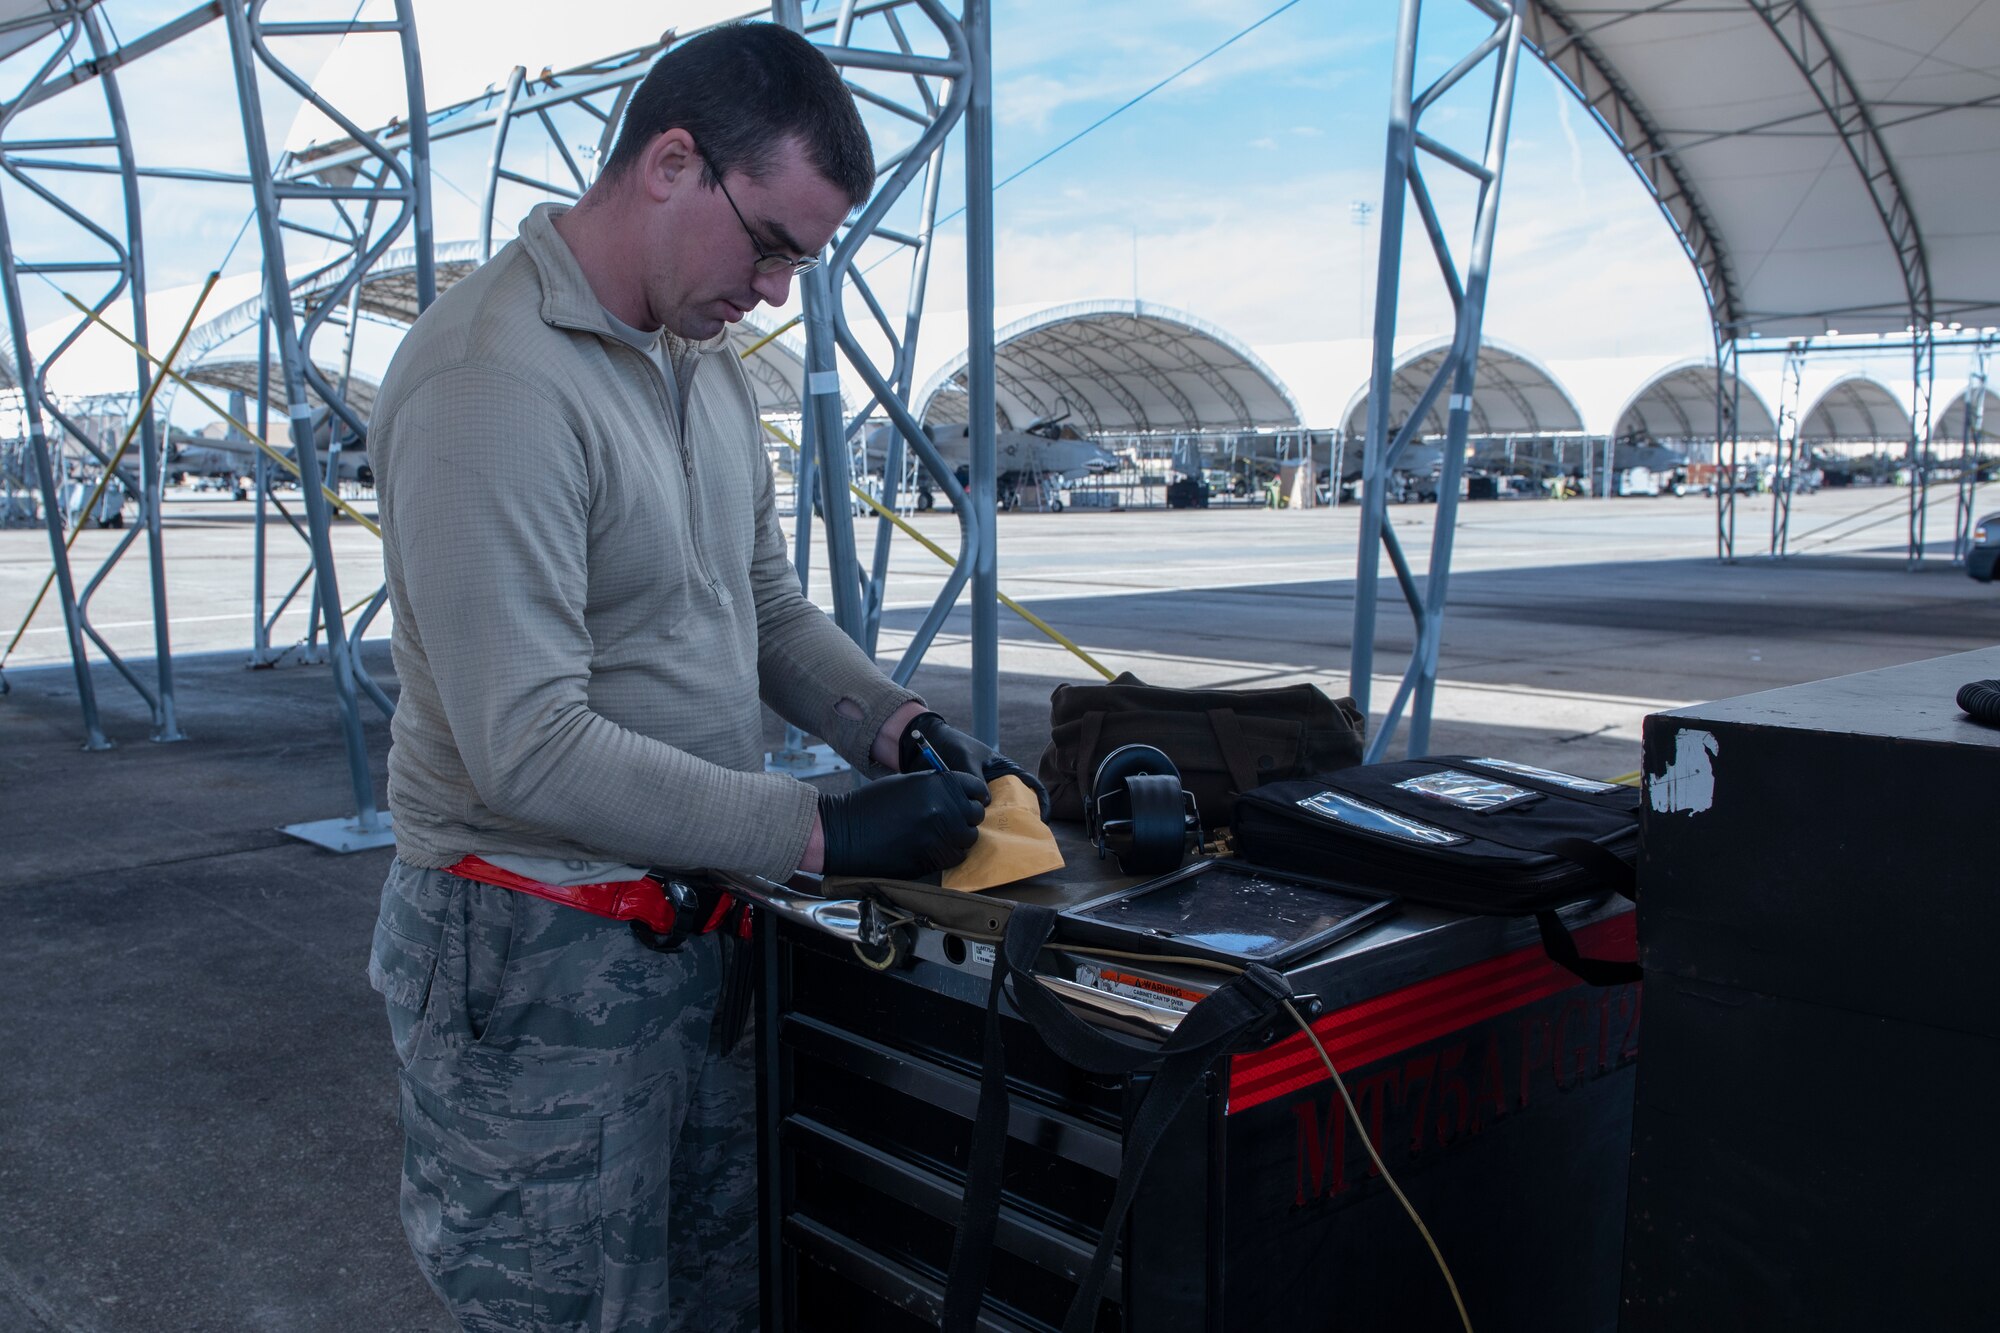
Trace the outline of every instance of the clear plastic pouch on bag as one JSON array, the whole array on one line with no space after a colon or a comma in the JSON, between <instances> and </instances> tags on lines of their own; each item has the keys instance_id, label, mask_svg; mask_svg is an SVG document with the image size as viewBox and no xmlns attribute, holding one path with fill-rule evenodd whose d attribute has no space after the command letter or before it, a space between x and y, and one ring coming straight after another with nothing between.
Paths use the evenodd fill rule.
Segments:
<instances>
[{"instance_id":1,"label":"clear plastic pouch on bag","mask_svg":"<svg viewBox=\"0 0 2000 1333\"><path fill-rule=\"evenodd\" d=\"M1336 792L1326 791L1297 800L1296 805L1309 813L1329 821L1414 844L1433 846L1450 846L1470 841L1466 835L1435 827Z\"/></svg>"},{"instance_id":2,"label":"clear plastic pouch on bag","mask_svg":"<svg viewBox=\"0 0 2000 1333\"><path fill-rule=\"evenodd\" d=\"M1539 793L1491 778L1452 769L1413 777L1394 784L1396 788L1441 801L1461 809L1489 812L1541 799Z\"/></svg>"}]
</instances>

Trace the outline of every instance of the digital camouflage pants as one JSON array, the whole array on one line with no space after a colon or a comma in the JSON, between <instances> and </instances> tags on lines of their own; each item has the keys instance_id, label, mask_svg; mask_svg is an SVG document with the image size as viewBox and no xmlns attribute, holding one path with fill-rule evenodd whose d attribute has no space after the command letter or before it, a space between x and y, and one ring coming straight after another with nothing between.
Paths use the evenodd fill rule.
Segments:
<instances>
[{"instance_id":1,"label":"digital camouflage pants","mask_svg":"<svg viewBox=\"0 0 2000 1333\"><path fill-rule=\"evenodd\" d=\"M645 1333L750 1329L757 1325L754 1081L747 1038L726 1058L712 1024L727 948L746 947L719 934L693 938L672 954L648 949L621 922L396 861L385 884L368 973L386 1003L401 1071L401 1114L406 1140L401 1199L402 1222L423 1273L468 1333Z\"/></svg>"}]
</instances>

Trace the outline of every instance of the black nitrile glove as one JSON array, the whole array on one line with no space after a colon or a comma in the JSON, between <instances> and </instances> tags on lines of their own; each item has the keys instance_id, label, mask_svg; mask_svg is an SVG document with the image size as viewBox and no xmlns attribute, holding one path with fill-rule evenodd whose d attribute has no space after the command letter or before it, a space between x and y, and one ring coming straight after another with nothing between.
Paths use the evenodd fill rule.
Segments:
<instances>
[{"instance_id":1,"label":"black nitrile glove","mask_svg":"<svg viewBox=\"0 0 2000 1333\"><path fill-rule=\"evenodd\" d=\"M868 875L910 880L963 862L974 843L990 797L985 782L977 776L956 773L941 775L927 768L922 772L898 774L871 782L844 793L821 793L818 808L824 839L823 864L826 874Z\"/></svg>"},{"instance_id":2,"label":"black nitrile glove","mask_svg":"<svg viewBox=\"0 0 2000 1333\"><path fill-rule=\"evenodd\" d=\"M1046 823L1050 810L1049 796L1042 783L1017 763L969 735L952 727L938 714L927 711L911 721L899 741L899 770L905 773L923 771L932 767L918 748L916 737L920 732L951 771L976 775L990 782L1003 775L1012 775L1022 780L1037 796L1042 820Z\"/></svg>"}]
</instances>

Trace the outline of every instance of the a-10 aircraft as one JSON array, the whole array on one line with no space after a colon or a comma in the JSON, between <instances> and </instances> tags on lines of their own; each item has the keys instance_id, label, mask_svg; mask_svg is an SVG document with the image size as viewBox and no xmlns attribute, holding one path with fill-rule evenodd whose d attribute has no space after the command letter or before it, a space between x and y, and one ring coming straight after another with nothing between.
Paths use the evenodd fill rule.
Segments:
<instances>
[{"instance_id":1,"label":"a-10 aircraft","mask_svg":"<svg viewBox=\"0 0 2000 1333\"><path fill-rule=\"evenodd\" d=\"M245 499L247 483L254 475L254 463L262 452L247 439L196 435L176 430L170 434L165 470L167 476L178 481L192 477L220 480L232 491L234 499ZM375 478L364 447L345 447L338 452L336 463L327 442L328 432L323 422L317 433L319 462L325 478L372 487ZM279 452L289 454L290 448L278 444Z\"/></svg>"},{"instance_id":2,"label":"a-10 aircraft","mask_svg":"<svg viewBox=\"0 0 2000 1333\"><path fill-rule=\"evenodd\" d=\"M1030 486L1073 481L1118 469L1118 458L1068 425L1066 416L1034 422L1024 430L1002 429L996 432L997 495L1000 509L1013 508L1021 491ZM970 426L959 423L928 425L924 428L942 459L965 482L970 473ZM868 471L879 473L884 468L891 427L883 424L868 432L866 458ZM932 482L926 472L919 472L917 508L930 508ZM1051 509L1063 508L1059 494L1050 501Z\"/></svg>"}]
</instances>

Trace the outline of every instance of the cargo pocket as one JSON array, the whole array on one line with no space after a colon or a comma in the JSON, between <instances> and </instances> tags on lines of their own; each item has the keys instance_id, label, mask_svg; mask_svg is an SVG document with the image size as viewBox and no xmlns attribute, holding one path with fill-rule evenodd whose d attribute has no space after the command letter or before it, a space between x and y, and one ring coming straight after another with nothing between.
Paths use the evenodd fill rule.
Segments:
<instances>
[{"instance_id":1,"label":"cargo pocket","mask_svg":"<svg viewBox=\"0 0 2000 1333\"><path fill-rule=\"evenodd\" d=\"M413 939L395 928L386 909L378 920L373 936L367 972L371 987L384 997L392 1038L400 1064L407 1068L416 1050L418 1031L433 987L439 953L438 940L435 934L427 941Z\"/></svg>"},{"instance_id":2,"label":"cargo pocket","mask_svg":"<svg viewBox=\"0 0 2000 1333\"><path fill-rule=\"evenodd\" d=\"M488 1114L452 1104L404 1074L400 1112L407 1139L400 1207L405 1230L426 1278L469 1333L530 1327L558 1332L588 1329L602 1277L601 1117L534 1120Z\"/></svg>"}]
</instances>

